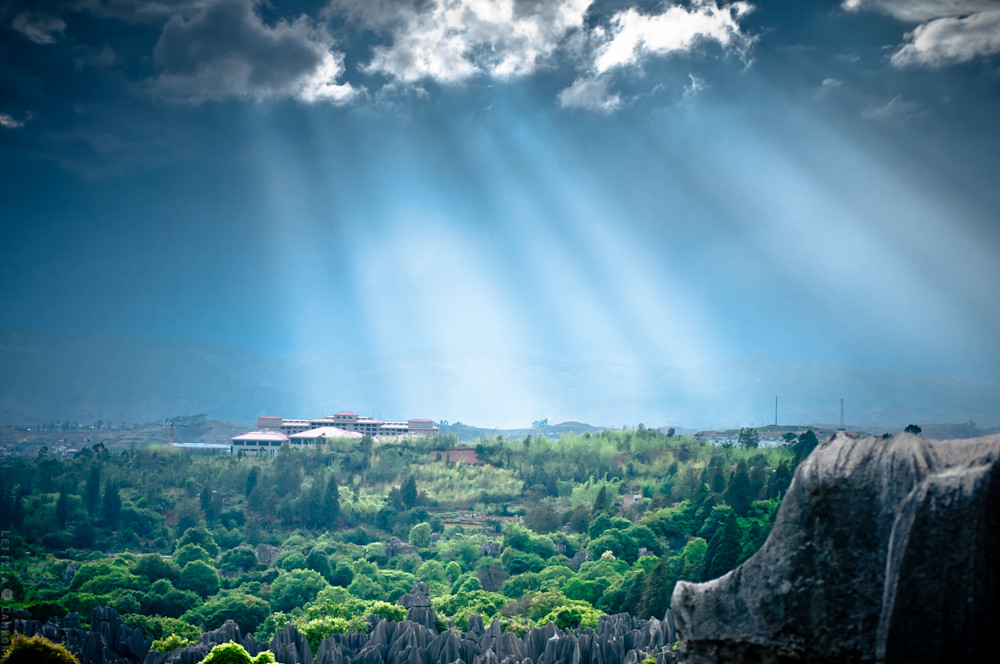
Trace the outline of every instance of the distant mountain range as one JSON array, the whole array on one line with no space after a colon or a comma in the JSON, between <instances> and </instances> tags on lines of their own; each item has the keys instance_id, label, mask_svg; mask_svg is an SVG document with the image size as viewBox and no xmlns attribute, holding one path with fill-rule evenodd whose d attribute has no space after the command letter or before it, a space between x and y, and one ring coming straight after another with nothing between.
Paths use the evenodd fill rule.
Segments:
<instances>
[{"instance_id":1,"label":"distant mountain range","mask_svg":"<svg viewBox=\"0 0 1000 664\"><path fill-rule=\"evenodd\" d=\"M377 356L333 354L293 359L268 358L241 347L182 340L147 340L121 336L81 338L50 332L0 329L0 423L15 424L58 420L147 422L180 415L206 413L212 418L251 423L262 413L307 418L346 409L388 419L423 417L501 428L528 427L533 420L582 421L604 426L631 425L697 427L760 425L774 422L774 398L778 395L778 423L838 424L843 397L845 424L894 428L909 423L974 421L984 427L1000 425L1000 382L961 380L933 374L863 370L820 362L776 362L760 356L691 369L595 362L555 362L535 358L407 353Z\"/></svg>"}]
</instances>

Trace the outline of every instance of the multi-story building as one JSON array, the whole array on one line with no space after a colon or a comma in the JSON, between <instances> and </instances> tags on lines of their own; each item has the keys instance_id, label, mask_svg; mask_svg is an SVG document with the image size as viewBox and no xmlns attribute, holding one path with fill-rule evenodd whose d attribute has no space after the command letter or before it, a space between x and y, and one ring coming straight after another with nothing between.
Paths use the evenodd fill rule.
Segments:
<instances>
[{"instance_id":1,"label":"multi-story building","mask_svg":"<svg viewBox=\"0 0 1000 664\"><path fill-rule=\"evenodd\" d=\"M384 421L342 410L334 415L315 419L285 419L279 416L258 416L257 430L232 438L232 452L256 452L262 450L276 452L285 442L295 447L306 446L330 439L359 439L366 435L376 439L392 437L422 437L433 436L440 430L428 419L411 419L407 421Z\"/></svg>"}]
</instances>

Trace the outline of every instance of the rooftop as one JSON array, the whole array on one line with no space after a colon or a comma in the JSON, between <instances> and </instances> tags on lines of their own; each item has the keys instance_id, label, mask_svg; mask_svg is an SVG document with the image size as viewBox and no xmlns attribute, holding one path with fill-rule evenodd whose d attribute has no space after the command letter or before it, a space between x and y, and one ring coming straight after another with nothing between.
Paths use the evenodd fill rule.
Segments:
<instances>
[{"instance_id":1,"label":"rooftop","mask_svg":"<svg viewBox=\"0 0 1000 664\"><path fill-rule=\"evenodd\" d=\"M318 438L336 438L359 439L364 436L357 432L352 432L336 427L326 426L316 428L290 436L290 440L312 440Z\"/></svg>"}]
</instances>

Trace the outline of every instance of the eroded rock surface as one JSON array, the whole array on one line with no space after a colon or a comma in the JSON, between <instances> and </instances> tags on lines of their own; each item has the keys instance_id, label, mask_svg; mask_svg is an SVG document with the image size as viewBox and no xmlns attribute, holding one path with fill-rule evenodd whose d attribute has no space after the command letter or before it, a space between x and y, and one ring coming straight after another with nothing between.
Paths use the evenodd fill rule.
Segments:
<instances>
[{"instance_id":1,"label":"eroded rock surface","mask_svg":"<svg viewBox=\"0 0 1000 664\"><path fill-rule=\"evenodd\" d=\"M247 652L255 657L262 649L251 634L242 634L237 624L233 620L228 620L218 629L203 633L196 643L165 653L150 650L142 664L196 664L206 657L216 645L232 642L242 645Z\"/></svg>"},{"instance_id":2,"label":"eroded rock surface","mask_svg":"<svg viewBox=\"0 0 1000 664\"><path fill-rule=\"evenodd\" d=\"M931 441L906 433L887 439L838 435L819 446L797 470L767 542L749 561L721 578L701 584L681 582L676 586L671 605L686 662L889 662L1000 661L1000 583L1000 436L954 441Z\"/></svg>"},{"instance_id":3,"label":"eroded rock surface","mask_svg":"<svg viewBox=\"0 0 1000 664\"><path fill-rule=\"evenodd\" d=\"M72 613L63 618L51 618L45 623L31 619L26 612L20 612L13 622L13 630L29 636L40 635L56 643L61 643L78 658L81 664L137 664L143 661L152 642L144 638L141 630L129 628L125 625L117 611L108 607L94 607L91 616L91 630L84 630L78 614Z\"/></svg>"},{"instance_id":4,"label":"eroded rock surface","mask_svg":"<svg viewBox=\"0 0 1000 664\"><path fill-rule=\"evenodd\" d=\"M379 621L369 634L334 634L321 644L313 664L479 664L634 664L652 656L658 664L673 664L676 660L669 638L673 633L667 623L656 619L637 620L626 614L615 616L601 616L597 629L560 630L551 624L529 630L523 638L502 630L497 619L486 628L478 615L470 617L468 631L462 636L449 629L441 632L410 620L401 622Z\"/></svg>"}]
</instances>

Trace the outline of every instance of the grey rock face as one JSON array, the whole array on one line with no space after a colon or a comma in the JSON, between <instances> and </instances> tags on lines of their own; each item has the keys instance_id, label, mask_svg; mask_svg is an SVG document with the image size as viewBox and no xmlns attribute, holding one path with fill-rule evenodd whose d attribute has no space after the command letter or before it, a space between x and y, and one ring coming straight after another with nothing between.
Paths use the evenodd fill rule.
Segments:
<instances>
[{"instance_id":1,"label":"grey rock face","mask_svg":"<svg viewBox=\"0 0 1000 664\"><path fill-rule=\"evenodd\" d=\"M495 618L486 629L480 617L470 621L471 630L463 636L451 629L441 632L415 621L392 622L376 618L370 633L333 634L321 643L314 659L305 636L289 624L266 646L282 664L584 664L636 664L651 655L660 664L675 664L676 658L664 636L666 632L660 620L645 621L622 615L601 617L597 631L590 629L560 630L553 624L531 629L522 638L511 632L503 632L501 622ZM14 621L16 630L29 635L40 633L63 643L79 656L83 664L198 664L217 645L229 642L239 643L253 656L263 649L252 634L242 634L237 624L230 620L219 628L203 634L196 643L165 653L149 650L150 641L143 640L140 630L129 630L112 608L100 607L94 613L91 632L82 630L77 614L43 624L24 614ZM432 610L426 597L426 585L416 584L404 603L410 612L422 609Z\"/></svg>"},{"instance_id":2,"label":"grey rock face","mask_svg":"<svg viewBox=\"0 0 1000 664\"><path fill-rule=\"evenodd\" d=\"M247 652L253 656L258 655L261 649L252 634L242 635L238 626L234 621L229 620L217 629L203 633L196 643L165 653L150 651L144 660L142 664L196 664L206 657L216 645L232 642L242 645Z\"/></svg>"},{"instance_id":3,"label":"grey rock face","mask_svg":"<svg viewBox=\"0 0 1000 664\"><path fill-rule=\"evenodd\" d=\"M421 625L437 633L437 619L429 595L430 590L426 583L418 582L412 587L410 592L402 596L397 603L407 609L407 620Z\"/></svg>"},{"instance_id":4,"label":"grey rock face","mask_svg":"<svg viewBox=\"0 0 1000 664\"><path fill-rule=\"evenodd\" d=\"M409 620L397 623L382 620L377 623L370 634L334 634L321 644L314 664L455 664L460 661L475 664L635 664L650 656L656 657L658 664L673 664L677 658L662 637L665 632L660 621L641 621L622 615L602 618L599 627L600 633L587 629L560 631L552 624L529 630L523 639L510 632L502 632L500 622L496 619L485 630L481 621L470 620L470 631L463 636L450 629L439 633L423 625Z\"/></svg>"},{"instance_id":5,"label":"grey rock face","mask_svg":"<svg viewBox=\"0 0 1000 664\"><path fill-rule=\"evenodd\" d=\"M30 613L18 611L13 624L14 631L30 636L39 634L56 643L61 643L80 660L81 664L137 664L145 658L152 642L144 638L141 630L129 628L125 625L117 611L108 607L95 607L92 613L90 631L83 630L78 613L72 613L61 619L53 618L43 624L39 621L30 619Z\"/></svg>"},{"instance_id":6,"label":"grey rock face","mask_svg":"<svg viewBox=\"0 0 1000 664\"><path fill-rule=\"evenodd\" d=\"M279 556L283 549L282 547L262 543L255 546L255 553L261 565L269 565Z\"/></svg>"},{"instance_id":7,"label":"grey rock face","mask_svg":"<svg viewBox=\"0 0 1000 664\"><path fill-rule=\"evenodd\" d=\"M273 653L278 663L285 664L313 664L312 654L307 640L304 634L299 633L295 625L288 625L275 635L267 647Z\"/></svg>"},{"instance_id":8,"label":"grey rock face","mask_svg":"<svg viewBox=\"0 0 1000 664\"><path fill-rule=\"evenodd\" d=\"M718 579L700 584L679 582L670 603L685 662L895 662L1000 661L1000 648L996 640L1000 623L1000 436L958 441L930 441L905 433L887 440L840 434L819 446L797 470L770 535L761 550L739 568Z\"/></svg>"}]
</instances>

